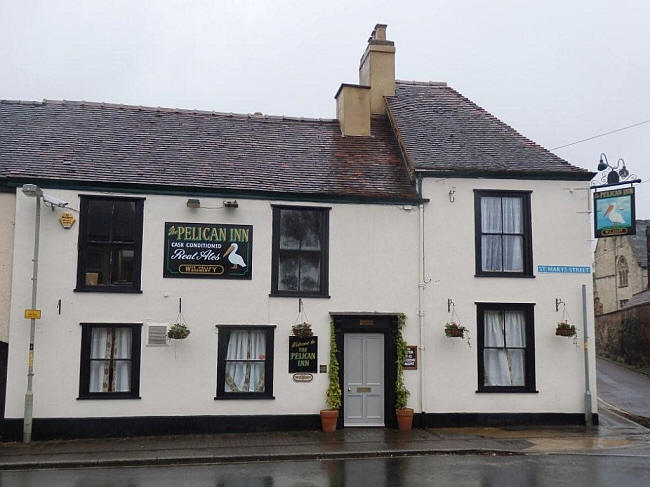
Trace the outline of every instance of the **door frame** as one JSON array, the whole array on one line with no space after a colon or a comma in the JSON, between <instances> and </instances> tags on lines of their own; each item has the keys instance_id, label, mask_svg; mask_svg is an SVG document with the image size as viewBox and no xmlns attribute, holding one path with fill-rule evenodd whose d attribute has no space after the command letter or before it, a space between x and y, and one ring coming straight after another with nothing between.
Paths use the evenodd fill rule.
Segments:
<instances>
[{"instance_id":1,"label":"door frame","mask_svg":"<svg viewBox=\"0 0 650 487\"><path fill-rule=\"evenodd\" d=\"M396 333L398 326L398 315L393 313L330 313L334 325L335 339L338 351L337 357L339 362L339 384L343 392L344 388L344 372L345 368L344 357L344 333L380 333L384 335L384 420L386 428L397 428L397 423L395 411L395 386L397 377L396 356ZM337 428L344 428L344 414L340 413L338 419ZM372 325L361 325L361 320L372 320ZM345 395L342 394L341 412L344 410Z\"/></svg>"}]
</instances>

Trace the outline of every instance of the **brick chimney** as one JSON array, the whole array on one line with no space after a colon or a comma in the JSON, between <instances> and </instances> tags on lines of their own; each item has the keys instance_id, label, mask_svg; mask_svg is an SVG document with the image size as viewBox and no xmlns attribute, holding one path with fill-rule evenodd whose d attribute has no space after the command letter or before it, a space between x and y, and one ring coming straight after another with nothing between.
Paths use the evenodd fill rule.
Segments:
<instances>
[{"instance_id":1,"label":"brick chimney","mask_svg":"<svg viewBox=\"0 0 650 487\"><path fill-rule=\"evenodd\" d=\"M378 114L382 115L385 113L384 96L393 96L395 92L395 70L394 63L395 51L394 42L386 40L386 24L377 24L374 29L368 41L368 45L360 61L359 76L359 85L349 84L342 84L335 96L337 107L337 116L343 136L370 136L370 119L372 114Z\"/></svg>"},{"instance_id":2,"label":"brick chimney","mask_svg":"<svg viewBox=\"0 0 650 487\"><path fill-rule=\"evenodd\" d=\"M371 86L370 94L371 114L385 114L384 96L394 96L395 92L395 54L396 50L393 41L386 40L386 31L387 25L383 24L377 24L374 29L368 41L368 45L360 61L359 76L359 85Z\"/></svg>"}]
</instances>

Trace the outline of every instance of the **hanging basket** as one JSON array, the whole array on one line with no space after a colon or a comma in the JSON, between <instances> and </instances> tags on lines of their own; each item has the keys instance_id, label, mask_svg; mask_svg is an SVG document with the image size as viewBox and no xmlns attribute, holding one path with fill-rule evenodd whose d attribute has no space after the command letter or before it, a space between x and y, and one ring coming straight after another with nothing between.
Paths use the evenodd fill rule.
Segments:
<instances>
[{"instance_id":1,"label":"hanging basket","mask_svg":"<svg viewBox=\"0 0 650 487\"><path fill-rule=\"evenodd\" d=\"M467 328L455 322L449 322L445 324L445 335L448 337L464 338L464 335Z\"/></svg>"},{"instance_id":2,"label":"hanging basket","mask_svg":"<svg viewBox=\"0 0 650 487\"><path fill-rule=\"evenodd\" d=\"M574 337L576 334L576 329L574 325L571 325L567 322L558 322L555 333L557 336L570 337Z\"/></svg>"},{"instance_id":3,"label":"hanging basket","mask_svg":"<svg viewBox=\"0 0 650 487\"><path fill-rule=\"evenodd\" d=\"M297 324L292 326L292 332L294 336L301 338L307 338L313 336L313 332L309 323L303 322L304 323Z\"/></svg>"},{"instance_id":4,"label":"hanging basket","mask_svg":"<svg viewBox=\"0 0 650 487\"><path fill-rule=\"evenodd\" d=\"M185 339L189 336L190 332L189 328L185 324L179 323L174 323L169 329L167 334L168 338L176 340Z\"/></svg>"}]
</instances>

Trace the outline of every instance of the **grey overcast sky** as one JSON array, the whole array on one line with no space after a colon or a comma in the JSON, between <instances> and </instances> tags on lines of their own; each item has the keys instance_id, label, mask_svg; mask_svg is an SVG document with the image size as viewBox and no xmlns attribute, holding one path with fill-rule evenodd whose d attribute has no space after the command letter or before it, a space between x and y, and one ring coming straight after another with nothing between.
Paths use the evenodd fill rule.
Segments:
<instances>
[{"instance_id":1,"label":"grey overcast sky","mask_svg":"<svg viewBox=\"0 0 650 487\"><path fill-rule=\"evenodd\" d=\"M416 1L198 0L31 1L0 0L0 98L30 100L65 99L249 113L259 111L270 114L333 118L335 113L334 94L341 82L358 82L358 62L374 24L388 23L388 38L396 42L396 77L407 80L443 81L544 147L551 148L650 119L650 0L485 1L439 0ZM650 122L638 127L553 152L574 164L595 170L601 151L613 162L623 157L632 172L650 181ZM637 218L650 218L650 183L637 188Z\"/></svg>"}]
</instances>

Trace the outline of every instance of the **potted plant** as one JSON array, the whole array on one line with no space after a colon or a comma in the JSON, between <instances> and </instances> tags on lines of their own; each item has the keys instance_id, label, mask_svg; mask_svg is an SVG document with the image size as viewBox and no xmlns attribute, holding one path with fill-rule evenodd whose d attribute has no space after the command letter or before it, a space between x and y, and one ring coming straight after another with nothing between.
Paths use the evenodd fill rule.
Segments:
<instances>
[{"instance_id":1,"label":"potted plant","mask_svg":"<svg viewBox=\"0 0 650 487\"><path fill-rule=\"evenodd\" d=\"M396 362L397 374L395 389L395 404L398 426L400 430L406 431L412 429L414 409L406 407L407 401L410 394L404 383L403 370L403 365L407 352L407 345L403 337L403 329L405 325L406 317L403 313L398 316L398 326L396 334L396 340L397 360Z\"/></svg>"},{"instance_id":2,"label":"potted plant","mask_svg":"<svg viewBox=\"0 0 650 487\"><path fill-rule=\"evenodd\" d=\"M330 325L330 343L329 360L328 377L329 383L326 395L326 404L328 408L320 411L323 432L335 432L336 430L339 411L342 401L342 393L339 381L339 365L337 355L338 351L335 336L333 322Z\"/></svg>"},{"instance_id":3,"label":"potted plant","mask_svg":"<svg viewBox=\"0 0 650 487\"><path fill-rule=\"evenodd\" d=\"M189 329L186 325L181 322L177 322L172 325L169 329L167 334L168 338L178 340L187 338L190 333Z\"/></svg>"},{"instance_id":4,"label":"potted plant","mask_svg":"<svg viewBox=\"0 0 650 487\"><path fill-rule=\"evenodd\" d=\"M557 324L555 334L558 336L568 337L572 337L576 335L576 329L574 325L570 325L567 321L562 321Z\"/></svg>"},{"instance_id":5,"label":"potted plant","mask_svg":"<svg viewBox=\"0 0 650 487\"><path fill-rule=\"evenodd\" d=\"M467 328L463 326L456 322L452 321L445 324L445 335L448 337L453 337L464 338L464 334Z\"/></svg>"},{"instance_id":6,"label":"potted plant","mask_svg":"<svg viewBox=\"0 0 650 487\"><path fill-rule=\"evenodd\" d=\"M292 325L292 332L294 336L302 338L307 338L313 336L313 332L309 323L303 321L303 323Z\"/></svg>"}]
</instances>

